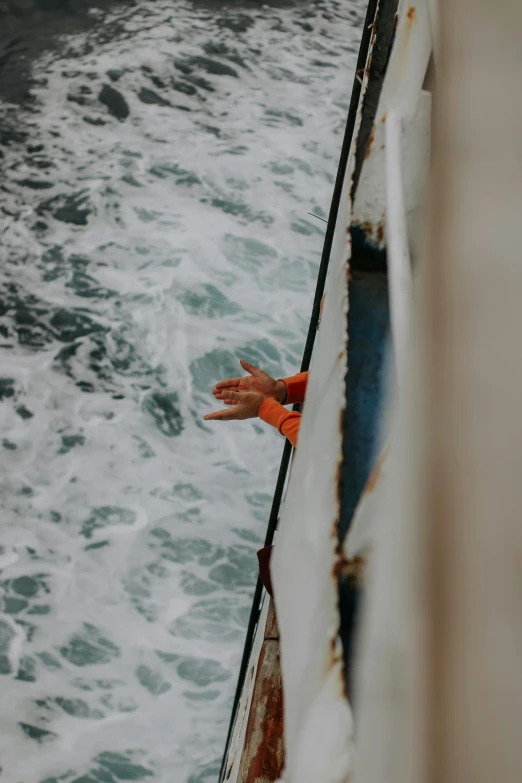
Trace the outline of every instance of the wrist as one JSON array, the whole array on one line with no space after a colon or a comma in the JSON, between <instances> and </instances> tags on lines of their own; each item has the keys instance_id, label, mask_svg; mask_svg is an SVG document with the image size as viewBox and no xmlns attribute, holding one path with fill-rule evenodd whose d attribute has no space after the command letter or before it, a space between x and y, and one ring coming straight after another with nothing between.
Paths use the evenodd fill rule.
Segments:
<instances>
[{"instance_id":1,"label":"wrist","mask_svg":"<svg viewBox=\"0 0 522 783\"><path fill-rule=\"evenodd\" d=\"M267 398L262 397L256 404L256 416L259 417L261 408L264 402L265 402Z\"/></svg>"},{"instance_id":2,"label":"wrist","mask_svg":"<svg viewBox=\"0 0 522 783\"><path fill-rule=\"evenodd\" d=\"M282 379L276 380L276 387L274 397L279 403L283 405L286 403L288 392L287 387L285 383Z\"/></svg>"}]
</instances>

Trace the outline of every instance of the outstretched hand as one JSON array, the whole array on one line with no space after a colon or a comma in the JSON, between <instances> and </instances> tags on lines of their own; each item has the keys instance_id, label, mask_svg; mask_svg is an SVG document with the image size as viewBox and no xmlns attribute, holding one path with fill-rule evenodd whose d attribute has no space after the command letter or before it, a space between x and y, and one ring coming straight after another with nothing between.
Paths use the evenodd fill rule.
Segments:
<instances>
[{"instance_id":1,"label":"outstretched hand","mask_svg":"<svg viewBox=\"0 0 522 783\"><path fill-rule=\"evenodd\" d=\"M226 405L231 406L215 412L204 415L204 420L215 420L222 421L241 420L258 417L260 408L266 397L259 393L255 392L240 392L228 390L222 398Z\"/></svg>"},{"instance_id":2,"label":"outstretched hand","mask_svg":"<svg viewBox=\"0 0 522 783\"><path fill-rule=\"evenodd\" d=\"M217 383L212 392L216 398L222 400L227 404L232 404L230 396L230 392L253 392L261 395L265 398L272 397L281 403L284 403L287 393L286 384L281 380L276 380L267 373L260 369L242 360L240 362L243 369L249 374L246 376L235 378L231 378Z\"/></svg>"}]
</instances>

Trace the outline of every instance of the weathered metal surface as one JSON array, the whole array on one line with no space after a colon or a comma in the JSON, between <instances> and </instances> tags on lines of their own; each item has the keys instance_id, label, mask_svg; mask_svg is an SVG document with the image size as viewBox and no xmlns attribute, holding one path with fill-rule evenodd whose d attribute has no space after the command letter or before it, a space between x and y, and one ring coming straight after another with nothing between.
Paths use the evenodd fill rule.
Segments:
<instances>
[{"instance_id":1,"label":"weathered metal surface","mask_svg":"<svg viewBox=\"0 0 522 783\"><path fill-rule=\"evenodd\" d=\"M277 623L273 604L270 600L270 604L264 638L260 653L246 729L241 761L238 774L238 783L274 783L282 772L284 757L283 696Z\"/></svg>"},{"instance_id":2,"label":"weathered metal surface","mask_svg":"<svg viewBox=\"0 0 522 783\"><path fill-rule=\"evenodd\" d=\"M352 253L352 239L349 232L351 222L354 173L356 165L356 156L360 148L359 139L364 120L365 111L364 110L366 94L370 84L370 73L376 40L375 31L375 15L374 22L368 25L368 30L372 30L366 62L357 72L357 77L361 83L360 95L356 113L352 143L344 180L337 222L335 228L331 254L331 259L342 259L344 264ZM374 0L368 6L368 20L372 4L374 8L374 15L378 14L383 2L395 3L395 0ZM330 273L333 269L333 264L330 262Z\"/></svg>"},{"instance_id":3,"label":"weathered metal surface","mask_svg":"<svg viewBox=\"0 0 522 783\"><path fill-rule=\"evenodd\" d=\"M370 135L355 201L351 235L357 239L358 255L353 261L368 269L378 269L380 254L387 252L388 275L373 275L389 291L394 365L399 390L406 371L412 291L410 248L417 248L422 240L422 209L426 196L429 161L429 142L430 96L421 92L431 52L431 36L427 6L424 0L417 6L400 2L397 33L380 97L376 120ZM387 326L381 322L380 333L373 328L379 321L379 306L375 300L366 307L357 307L358 288L351 283L348 322L348 367L339 536L341 552L347 552L345 537L360 501L365 508L364 520L359 516L359 538L363 521L369 526L367 542L377 533L386 511L382 501L382 485L376 501L368 503L364 489L372 470L382 424L382 401L386 392L384 356ZM356 628L360 584L340 569L339 595L346 684L350 693L353 664L353 639Z\"/></svg>"},{"instance_id":4,"label":"weathered metal surface","mask_svg":"<svg viewBox=\"0 0 522 783\"><path fill-rule=\"evenodd\" d=\"M300 432L300 444L296 453L272 563L273 580L279 621L282 628L281 651L285 708L285 783L344 783L351 773L354 759L352 714L347 699L341 647L339 643L338 565L339 471L343 433L343 412L345 404L344 381L346 370L346 335L348 260L350 254L351 188L355 162L354 145L345 179L331 257L327 288L327 303L313 357L305 407ZM359 104L356 127L360 128L363 107ZM362 96L368 85L368 67L363 78Z\"/></svg>"},{"instance_id":5,"label":"weathered metal surface","mask_svg":"<svg viewBox=\"0 0 522 783\"><path fill-rule=\"evenodd\" d=\"M278 627L274 601L272 599L269 601L267 618L264 633L264 639L267 640L273 639L274 640L279 640L279 631Z\"/></svg>"},{"instance_id":6,"label":"weathered metal surface","mask_svg":"<svg viewBox=\"0 0 522 783\"><path fill-rule=\"evenodd\" d=\"M373 273L354 271L350 275L349 290L348 337L348 371L346 377L346 408L342 448L343 460L340 478L340 517L338 529L340 547L352 521L353 515L378 455L381 415L386 367L385 358L389 321L388 281L385 273Z\"/></svg>"},{"instance_id":7,"label":"weathered metal surface","mask_svg":"<svg viewBox=\"0 0 522 783\"><path fill-rule=\"evenodd\" d=\"M361 495L367 483L378 453L385 372L385 354L389 324L388 283L386 274L381 272L363 272L355 269L351 274L348 291L349 299L348 324L348 371L346 377L346 406L342 450L343 458L340 476L340 516L338 526L339 552L343 547L343 543ZM352 693L353 634L359 602L360 587L342 562L338 572L340 623L340 634L343 650L344 676L347 695Z\"/></svg>"},{"instance_id":8,"label":"weathered metal surface","mask_svg":"<svg viewBox=\"0 0 522 783\"><path fill-rule=\"evenodd\" d=\"M335 565L338 561L336 528L339 515L338 475L343 431L341 424L344 405L344 379L346 368L347 261L350 247L350 236L347 229L351 221L350 195L354 165L353 145L345 177L332 249L327 286L327 302L313 358L300 434L300 446L296 453L272 563L272 571L279 622L284 631L281 640L281 652L285 709L285 783L338 783L349 775L353 764L353 722L350 708L346 700L342 656L336 641L340 622ZM363 74L362 97L368 85L368 67ZM360 126L362 110L359 103L356 122L356 136Z\"/></svg>"},{"instance_id":9,"label":"weathered metal surface","mask_svg":"<svg viewBox=\"0 0 522 783\"><path fill-rule=\"evenodd\" d=\"M392 52L389 61L371 134L372 143L366 148L354 204L351 230L354 244L354 262L364 267L365 263L382 261L385 244L385 232L379 229L385 225L386 200L385 151L386 147L385 126L390 110L400 117L405 129L415 116L421 91L432 50L430 19L426 0L416 3L400 0L398 11L398 24ZM411 191L406 181L410 171L415 172L416 162L410 159L409 152L406 148L403 164L406 195L410 196ZM359 260L359 248L363 249L363 256ZM411 205L406 204L407 212L411 211Z\"/></svg>"},{"instance_id":10,"label":"weathered metal surface","mask_svg":"<svg viewBox=\"0 0 522 783\"><path fill-rule=\"evenodd\" d=\"M400 121L401 139L400 145L404 206L408 239L408 245L412 266L415 267L417 260L424 252L425 235L426 231L427 202L431 164L431 123L432 101L431 93L423 89L419 95L415 113L409 122Z\"/></svg>"},{"instance_id":11,"label":"weathered metal surface","mask_svg":"<svg viewBox=\"0 0 522 783\"><path fill-rule=\"evenodd\" d=\"M419 694L423 692L421 657L424 630L422 568L418 558L419 532L412 523L416 515L417 493L421 484L417 470L421 453L408 450L414 439L418 445L426 433L419 428L419 378L411 375L410 357L417 349L418 330L411 330L409 308L411 300L410 257L417 265L422 254L422 230L415 234L427 193L429 168L431 97L421 90L431 50L431 31L427 0L422 0L413 5L403 4L397 39L387 80L404 73L405 96L394 94L391 82L385 96L387 114L384 125L390 124L381 147L375 153L383 167L387 157L387 191L376 215L387 214L388 270L393 275L391 303L398 392L392 423L390 444L378 468L375 481L369 482L360 500L344 550L347 558L371 550L365 572L365 610L358 622L361 632L357 673L358 764L355 780L365 783L397 782L416 783L423 779L418 763L422 749L422 723L418 709Z\"/></svg>"},{"instance_id":12,"label":"weathered metal surface","mask_svg":"<svg viewBox=\"0 0 522 783\"><path fill-rule=\"evenodd\" d=\"M382 112L381 120L384 130L386 144L381 159L386 190L385 218L387 227L387 252L389 257L388 276L396 383L400 388L405 372L408 345L410 312L413 292L410 249L419 254L423 239L422 210L428 186L430 157L431 95L421 90L415 112L404 130L403 121L394 108ZM370 478L364 492L357 499L356 530L345 543L344 551L347 558L362 553L364 546L369 546L372 534L366 534L365 527L375 529L375 515L384 508L381 497L386 491L387 483L381 478L374 492ZM412 25L427 24L426 7L418 13L416 7L410 5L406 11L403 3L400 10L405 15L398 29L407 31L406 39L408 43ZM365 235L378 243L383 240L381 223L373 235L373 225L367 223L364 227ZM399 49L393 51L390 63L390 69L397 58L402 60L405 56ZM389 477L389 451L387 451L387 464L383 474ZM398 35L397 48L405 40ZM390 108L400 104L396 101L389 101ZM352 338L351 358L356 347ZM386 91L391 92L386 75ZM424 40L427 31L418 33ZM364 426L372 430L372 424L367 422ZM355 457L360 467L364 462Z\"/></svg>"},{"instance_id":13,"label":"weathered metal surface","mask_svg":"<svg viewBox=\"0 0 522 783\"><path fill-rule=\"evenodd\" d=\"M344 353L344 333L346 305L346 273L342 258L333 259L327 294L327 301L312 363L300 433L300 442L296 453L272 562L274 592L281 631L281 652L284 680L286 756L285 780L302 783L336 783L330 760L342 760L349 770L352 733L351 712L344 696L344 682L340 658L333 655L339 624L336 582L332 573L336 558L335 523L338 517L338 497L336 481L341 445L340 412L343 405Z\"/></svg>"},{"instance_id":14,"label":"weathered metal surface","mask_svg":"<svg viewBox=\"0 0 522 783\"><path fill-rule=\"evenodd\" d=\"M317 534L326 548L325 557L312 557L312 563L320 564L321 580L326 582L327 600L323 602L325 590L314 593L313 603L308 605L299 592L301 574L296 574L297 592L293 586L289 592L280 584L278 590L279 606L283 614L288 608L282 654L285 667L285 725L290 731L286 747L287 767L284 780L290 780L292 775L302 783L337 782L340 767L348 772L351 766L353 753L351 742L353 731L351 713L345 699L341 657L338 651L334 654L339 618L337 606L336 577L333 573L333 566L337 561L334 530L338 514L336 482L331 480L332 472L338 467L334 449L332 470L323 471L323 484L326 480L332 503L331 507L309 516L309 524L318 526ZM338 220L335 227L329 271L329 310L335 311L334 324L330 318L323 319L319 340L323 342L322 352L329 364L328 378L333 397L328 409L333 415L333 432L338 441L338 454L342 433L339 427L340 410L343 406L342 381L345 363L346 285L346 264L350 238L347 234L351 211L350 194L354 162L352 153L344 178ZM284 561L293 563L300 552L302 540L301 511L295 512L285 510L272 565L274 573L289 571ZM246 724L238 718L235 725L233 745L229 753L227 781L238 783L239 761L243 748ZM317 614L321 620L316 625L317 639L309 637L307 646L303 647L293 633L296 624L302 631L311 628ZM327 741L322 743L318 754L317 733L307 742L306 732L313 731L314 719L327 708L326 720L320 720L319 731L327 733ZM293 679L293 674L304 670L305 685L321 697L313 702L298 688L299 678ZM315 460L317 454L303 425L299 439L306 445L299 451ZM250 706L252 668L240 709L243 716ZM289 488L290 500L299 486L300 467L293 464L293 489ZM313 410L313 385L311 381L307 395L307 410ZM334 777L329 777L327 769L332 753L335 761ZM368 67L363 72L361 96L368 86ZM285 515L292 530L285 542ZM359 101L355 123L358 128L361 120L361 106ZM298 545L292 554L292 537L297 537ZM336 707L332 715L329 711L331 697ZM332 354L324 346L339 346ZM366 67L371 56L373 43L371 42ZM319 388L314 394L319 400L322 393ZM337 384L332 383L332 373L337 375ZM305 569L303 582L308 583L308 575ZM315 764L308 764L311 751ZM305 736L300 737L303 719ZM282 566L277 567L278 551ZM375 2L370 2L369 9L375 8ZM301 741L305 752L298 750ZM301 774L300 769L304 764L305 773Z\"/></svg>"},{"instance_id":15,"label":"weathered metal surface","mask_svg":"<svg viewBox=\"0 0 522 783\"><path fill-rule=\"evenodd\" d=\"M410 319L413 295L412 266L421 255L425 239L426 221L425 204L428 189L431 153L431 94L421 90L415 114L405 128L401 117L394 109L388 112L385 131L386 147L385 153L386 191L386 226L391 318L395 362L399 387L406 374L407 357L409 349Z\"/></svg>"},{"instance_id":16,"label":"weathered metal surface","mask_svg":"<svg viewBox=\"0 0 522 783\"><path fill-rule=\"evenodd\" d=\"M411 306L413 293L412 288L412 274L408 238L402 167L402 137L401 118L393 111L389 111L386 123L386 224L387 238L388 280L390 296L390 311L395 361L397 372L397 377L401 379L405 377Z\"/></svg>"},{"instance_id":17,"label":"weathered metal surface","mask_svg":"<svg viewBox=\"0 0 522 783\"><path fill-rule=\"evenodd\" d=\"M386 267L386 252L382 241L384 233L384 220L375 225L369 222L357 223L351 218L352 203L356 193L364 161L370 156L375 137L375 118L395 32L398 0L381 0L373 28L373 43L366 69L364 87L360 103L358 131L353 149L352 174L350 185L350 218L347 222L350 238L350 267L371 271L383 271Z\"/></svg>"},{"instance_id":18,"label":"weathered metal surface","mask_svg":"<svg viewBox=\"0 0 522 783\"><path fill-rule=\"evenodd\" d=\"M345 690L349 672L344 671L340 634L347 660L351 659L352 630L356 614L364 559L359 552L345 558L339 555L339 540L350 546L345 534L360 500L373 494L371 474L379 446L379 414L384 377L384 354L388 316L388 292L382 257L375 267L382 271L366 278L353 270L350 287L348 335L346 339L348 304L347 285L350 242L357 234L384 255L385 235L385 127L388 111L397 111L406 118L405 132L416 138L415 117L430 51L424 27L427 10L401 2L402 15L396 34L403 41L398 56L393 49L388 74L395 59L393 80L385 79L378 110L372 143L361 170L362 204L369 205L365 217L363 208L353 219L350 192L356 162L352 149L333 245L327 288L327 302L312 362L300 434L272 563L272 574L279 621L282 629L281 653L285 707L285 783L346 783L353 770L353 721ZM404 172L404 188L411 187L409 170ZM363 75L363 97L368 85L368 67ZM351 420L343 415L347 399ZM357 122L360 132L362 113L361 102ZM387 83L387 105L381 110ZM413 155L410 167L414 171L417 158ZM372 292L380 304L371 302ZM372 191L364 192L364 182ZM346 377L347 350L349 371ZM345 463L340 471L343 452Z\"/></svg>"},{"instance_id":19,"label":"weathered metal surface","mask_svg":"<svg viewBox=\"0 0 522 783\"><path fill-rule=\"evenodd\" d=\"M398 6L398 0L381 0L373 27L373 43L371 55L367 68L367 84L361 105L361 121L357 141L357 146L354 152L354 169L351 190L351 198L353 199L356 192L364 159L370 155L375 135L375 126L374 121L392 46L396 23L396 14Z\"/></svg>"},{"instance_id":20,"label":"weathered metal surface","mask_svg":"<svg viewBox=\"0 0 522 783\"><path fill-rule=\"evenodd\" d=\"M270 608L266 594L250 658L245 682L235 721L232 737L224 769L224 782L229 783L244 783L238 776L246 734L247 722L255 684L260 652L262 647Z\"/></svg>"},{"instance_id":21,"label":"weathered metal surface","mask_svg":"<svg viewBox=\"0 0 522 783\"><path fill-rule=\"evenodd\" d=\"M390 469L392 454L390 446L386 444L374 466L358 502L348 533L344 541L342 550L344 562L349 563L361 558L365 561L369 556L374 545L379 520L386 514L386 498L389 491ZM361 582L361 567L358 581Z\"/></svg>"},{"instance_id":22,"label":"weathered metal surface","mask_svg":"<svg viewBox=\"0 0 522 783\"><path fill-rule=\"evenodd\" d=\"M327 287L327 301L312 363L300 433L300 443L296 453L272 563L273 584L279 621L282 629L281 648L285 710L285 783L338 783L349 775L353 762L353 722L350 708L346 699L342 656L337 643L340 622L335 567L337 560L337 542L336 527L339 514L338 475L342 438L341 415L344 404L344 381L346 362L347 264L347 233L352 163L345 180L340 214L348 217L339 221L335 235Z\"/></svg>"}]
</instances>

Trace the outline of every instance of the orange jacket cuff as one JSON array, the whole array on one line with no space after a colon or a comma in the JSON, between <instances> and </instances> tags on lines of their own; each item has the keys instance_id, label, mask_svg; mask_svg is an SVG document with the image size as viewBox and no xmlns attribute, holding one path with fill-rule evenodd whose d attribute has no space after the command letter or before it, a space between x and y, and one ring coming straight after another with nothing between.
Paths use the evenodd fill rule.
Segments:
<instances>
[{"instance_id":1,"label":"orange jacket cuff","mask_svg":"<svg viewBox=\"0 0 522 783\"><path fill-rule=\"evenodd\" d=\"M259 411L259 417L267 423L277 428L280 433L289 439L293 446L296 446L298 435L301 416L301 413L286 410L283 406L272 398L268 398L262 404Z\"/></svg>"},{"instance_id":2,"label":"orange jacket cuff","mask_svg":"<svg viewBox=\"0 0 522 783\"><path fill-rule=\"evenodd\" d=\"M287 396L285 404L302 403L305 397L308 378L308 372L303 372L290 377L284 378L282 379L287 387Z\"/></svg>"},{"instance_id":3,"label":"orange jacket cuff","mask_svg":"<svg viewBox=\"0 0 522 783\"><path fill-rule=\"evenodd\" d=\"M267 398L262 404L259 410L259 417L267 423L277 428L280 433L281 431L281 426L289 412L282 405L272 398Z\"/></svg>"}]
</instances>

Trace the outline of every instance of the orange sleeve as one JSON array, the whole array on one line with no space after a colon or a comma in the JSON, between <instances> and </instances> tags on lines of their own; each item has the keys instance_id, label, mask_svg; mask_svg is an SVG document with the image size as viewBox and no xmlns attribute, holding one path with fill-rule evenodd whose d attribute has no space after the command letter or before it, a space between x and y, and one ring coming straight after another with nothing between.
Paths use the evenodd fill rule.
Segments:
<instances>
[{"instance_id":1,"label":"orange sleeve","mask_svg":"<svg viewBox=\"0 0 522 783\"><path fill-rule=\"evenodd\" d=\"M280 433L289 439L294 448L297 444L301 415L300 413L286 410L283 406L272 398L268 398L262 404L259 411L259 417L267 423L277 428Z\"/></svg>"},{"instance_id":2,"label":"orange sleeve","mask_svg":"<svg viewBox=\"0 0 522 783\"><path fill-rule=\"evenodd\" d=\"M302 403L304 400L306 391L309 372L303 372L290 377L281 379L283 380L287 388L287 396L285 404Z\"/></svg>"}]
</instances>

